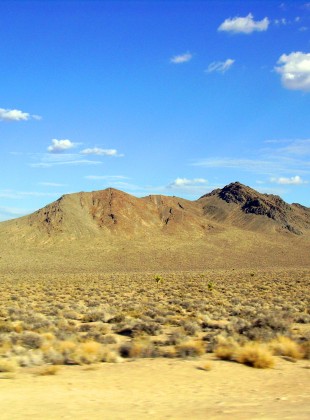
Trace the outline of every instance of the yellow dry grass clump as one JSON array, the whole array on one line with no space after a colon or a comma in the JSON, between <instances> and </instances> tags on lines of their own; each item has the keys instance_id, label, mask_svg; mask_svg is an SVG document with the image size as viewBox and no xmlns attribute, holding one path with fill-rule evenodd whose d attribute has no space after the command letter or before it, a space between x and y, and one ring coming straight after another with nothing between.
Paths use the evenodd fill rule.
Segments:
<instances>
[{"instance_id":1,"label":"yellow dry grass clump","mask_svg":"<svg viewBox=\"0 0 310 420\"><path fill-rule=\"evenodd\" d=\"M269 368L273 367L275 363L274 358L272 354L268 348L266 344L255 342L250 342L243 345L240 345L231 339L226 341L222 338L219 344L215 350L215 355L219 358L224 360L228 360L243 364L256 368Z\"/></svg>"},{"instance_id":2,"label":"yellow dry grass clump","mask_svg":"<svg viewBox=\"0 0 310 420\"><path fill-rule=\"evenodd\" d=\"M299 345L291 339L287 337L283 336L279 336L270 343L270 348L275 355L286 356L296 359L302 359L304 355L304 353L302 350L301 346Z\"/></svg>"}]
</instances>

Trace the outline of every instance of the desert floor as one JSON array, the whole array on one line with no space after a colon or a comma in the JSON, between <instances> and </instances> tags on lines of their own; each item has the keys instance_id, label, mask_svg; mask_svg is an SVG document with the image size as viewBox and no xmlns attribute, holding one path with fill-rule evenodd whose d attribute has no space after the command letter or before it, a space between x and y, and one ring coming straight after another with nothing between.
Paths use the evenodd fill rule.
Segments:
<instances>
[{"instance_id":1,"label":"desert floor","mask_svg":"<svg viewBox=\"0 0 310 420\"><path fill-rule=\"evenodd\" d=\"M1 420L26 419L161 419L306 419L310 418L309 390L310 364L305 360L294 363L278 358L274 368L258 370L243 365L217 360L210 354L201 358L188 360L143 359L114 364L102 364L88 367L78 366L63 366L55 376L36 376L36 368L24 369L13 378L0 381ZM208 371L200 369L208 361L212 369Z\"/></svg>"},{"instance_id":2,"label":"desert floor","mask_svg":"<svg viewBox=\"0 0 310 420\"><path fill-rule=\"evenodd\" d=\"M163 280L157 284L155 273L125 274L84 273L78 274L2 272L0 285L1 359L4 364L12 359L20 363L16 369L0 372L0 420L29 419L194 419L310 419L309 385L310 381L310 362L308 358L301 359L276 355L274 368L257 369L238 363L218 359L211 350L207 350L218 335L233 336L240 340L240 325L247 325L248 339L267 340L271 332L292 336L297 342L309 336L309 268L284 270L275 268L268 270L211 270L203 272L161 273ZM158 351L157 356L119 357L121 345L138 341ZM64 346L77 352L86 340L96 341L98 355L69 356L75 358L75 365L69 366L64 355ZM178 355L183 343L194 342L194 351L204 348L203 352L195 357ZM97 363L100 358L99 349L110 349L117 354L112 363ZM118 332L128 325L138 336L124 337ZM56 367L55 376L42 373L49 366ZM133 329L137 322L144 327L141 331ZM174 333L174 339L181 339L181 344L171 341ZM164 356L166 348L170 348L170 356ZM264 324L258 328L257 320L263 320ZM126 315L120 322L118 314Z\"/></svg>"}]
</instances>

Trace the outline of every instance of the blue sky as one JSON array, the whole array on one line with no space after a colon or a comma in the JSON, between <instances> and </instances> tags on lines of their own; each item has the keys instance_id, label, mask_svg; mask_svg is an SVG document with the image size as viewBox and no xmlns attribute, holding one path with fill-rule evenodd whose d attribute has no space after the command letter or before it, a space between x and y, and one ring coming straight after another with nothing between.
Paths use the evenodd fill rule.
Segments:
<instances>
[{"instance_id":1,"label":"blue sky","mask_svg":"<svg viewBox=\"0 0 310 420\"><path fill-rule=\"evenodd\" d=\"M205 193L234 181L239 181L262 192L277 194L288 202L298 202L310 208L310 2L304 1L109 1L11 1L0 0L0 142L1 148L0 221L31 213L66 193L103 189L112 186L137 196L152 194L174 195L195 200Z\"/></svg>"}]
</instances>

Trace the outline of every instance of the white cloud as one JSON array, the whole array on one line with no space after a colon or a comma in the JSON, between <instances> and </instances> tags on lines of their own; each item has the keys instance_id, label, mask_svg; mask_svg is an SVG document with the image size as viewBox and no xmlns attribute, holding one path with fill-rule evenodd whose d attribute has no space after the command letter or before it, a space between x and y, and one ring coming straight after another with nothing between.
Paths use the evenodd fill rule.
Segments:
<instances>
[{"instance_id":1,"label":"white cloud","mask_svg":"<svg viewBox=\"0 0 310 420\"><path fill-rule=\"evenodd\" d=\"M170 59L170 62L174 64L181 64L190 61L192 58L192 54L188 52L183 54L174 56Z\"/></svg>"},{"instance_id":2,"label":"white cloud","mask_svg":"<svg viewBox=\"0 0 310 420\"><path fill-rule=\"evenodd\" d=\"M41 118L40 116L36 115L31 115L28 113L15 109L8 109L0 108L0 120L5 121L26 121L32 119L40 120Z\"/></svg>"},{"instance_id":3,"label":"white cloud","mask_svg":"<svg viewBox=\"0 0 310 420\"><path fill-rule=\"evenodd\" d=\"M275 69L281 76L281 80L283 85L288 89L296 90L309 91L310 89L310 53L297 52L293 52L288 55L284 54L279 58L278 63L279 66L275 67Z\"/></svg>"},{"instance_id":4,"label":"white cloud","mask_svg":"<svg viewBox=\"0 0 310 420\"><path fill-rule=\"evenodd\" d=\"M308 183L308 182L303 180L300 176L294 176L289 178L287 177L271 178L271 180L270 181L278 184L285 185L299 185Z\"/></svg>"},{"instance_id":5,"label":"white cloud","mask_svg":"<svg viewBox=\"0 0 310 420\"><path fill-rule=\"evenodd\" d=\"M74 143L67 139L60 140L56 139L52 139L52 145L50 145L47 149L48 152L53 153L60 153L67 150L71 149L75 147L75 143Z\"/></svg>"},{"instance_id":6,"label":"white cloud","mask_svg":"<svg viewBox=\"0 0 310 420\"><path fill-rule=\"evenodd\" d=\"M218 31L224 31L228 32L237 33L249 34L255 31L266 31L270 23L268 17L266 17L260 21L254 21L253 15L250 13L245 17L236 17L227 19L218 27Z\"/></svg>"},{"instance_id":7,"label":"white cloud","mask_svg":"<svg viewBox=\"0 0 310 420\"><path fill-rule=\"evenodd\" d=\"M92 148L87 148L83 150L80 152L81 154L90 155L95 155L112 156L117 156L119 157L124 155L119 155L116 149L104 149L96 147Z\"/></svg>"},{"instance_id":8,"label":"white cloud","mask_svg":"<svg viewBox=\"0 0 310 420\"><path fill-rule=\"evenodd\" d=\"M210 63L206 71L207 73L218 72L223 74L228 70L229 70L232 65L234 64L235 60L233 59L227 59L227 60L222 62L220 61Z\"/></svg>"},{"instance_id":9,"label":"white cloud","mask_svg":"<svg viewBox=\"0 0 310 420\"><path fill-rule=\"evenodd\" d=\"M200 186L204 185L208 183L208 181L202 178L189 179L185 178L176 178L173 182L168 185L168 188L178 188L191 187Z\"/></svg>"}]
</instances>

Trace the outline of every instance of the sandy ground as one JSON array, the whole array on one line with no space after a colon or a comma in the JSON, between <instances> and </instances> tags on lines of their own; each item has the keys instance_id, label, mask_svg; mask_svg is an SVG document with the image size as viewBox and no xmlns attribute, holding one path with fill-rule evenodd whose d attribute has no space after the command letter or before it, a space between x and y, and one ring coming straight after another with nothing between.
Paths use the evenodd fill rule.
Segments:
<instances>
[{"instance_id":1,"label":"sandy ground","mask_svg":"<svg viewBox=\"0 0 310 420\"><path fill-rule=\"evenodd\" d=\"M212 356L208 355L203 358L194 360L150 359L143 359L115 364L103 364L90 368L78 366L64 367L54 376L37 376L34 369L19 371L14 378L0 380L0 403L2 420L27 419L127 419L285 419L310 419L310 409L309 386L310 382L310 361L300 361L294 363L278 358L274 369L260 370L233 363L215 360ZM209 359L211 364L211 371L206 371L199 369Z\"/></svg>"}]
</instances>

